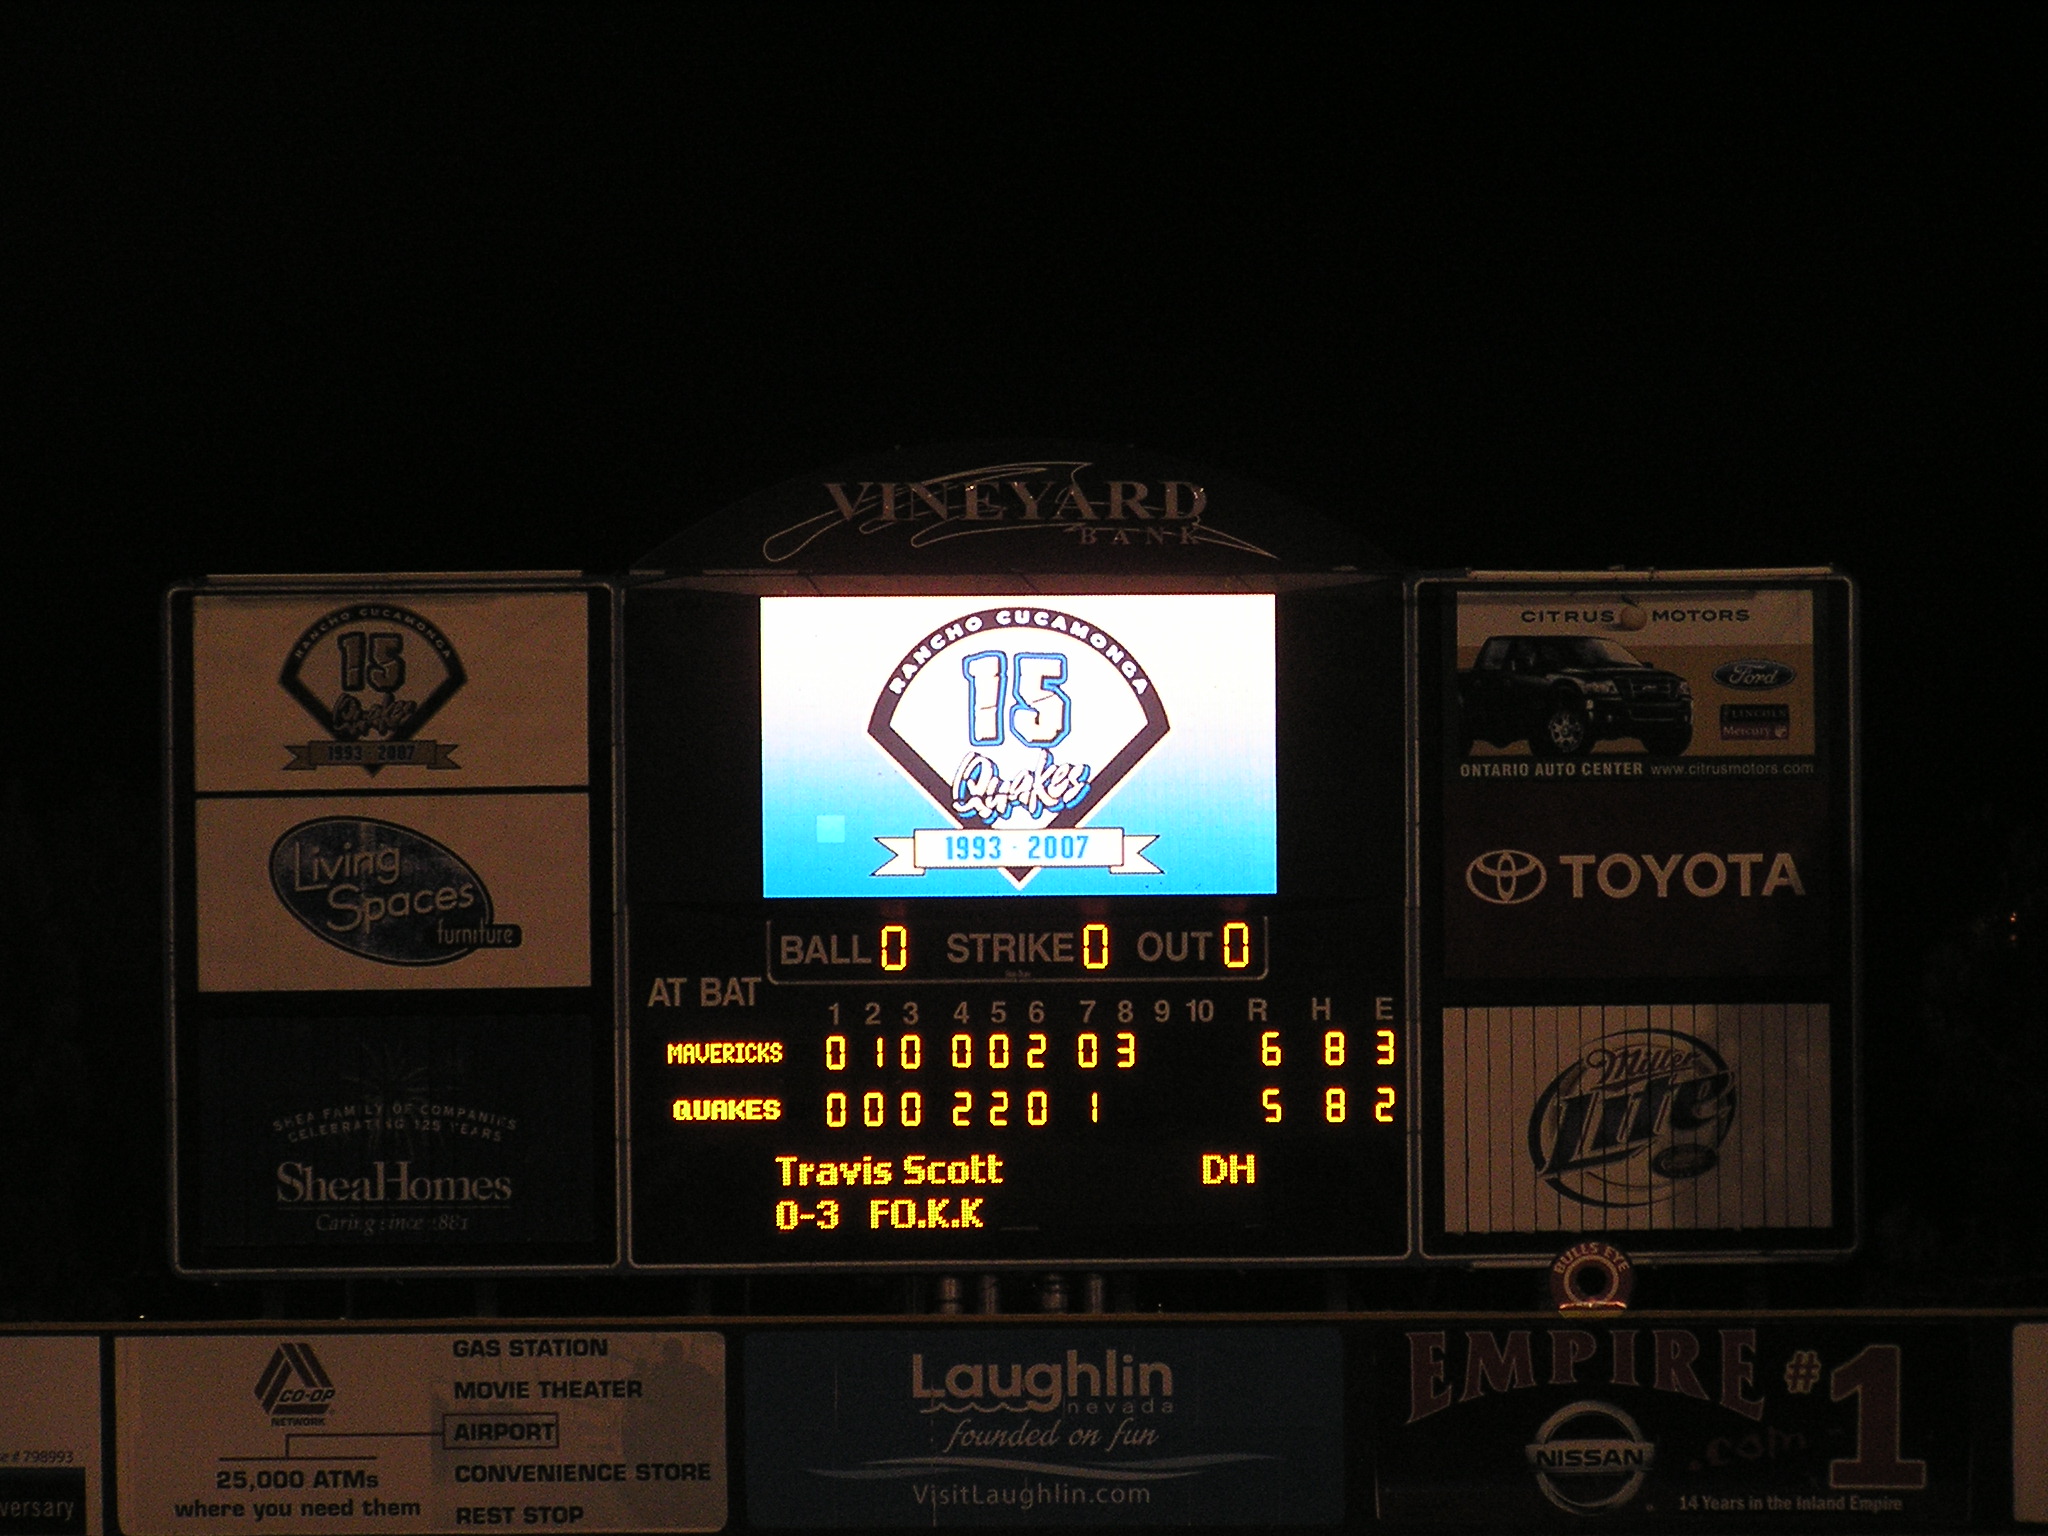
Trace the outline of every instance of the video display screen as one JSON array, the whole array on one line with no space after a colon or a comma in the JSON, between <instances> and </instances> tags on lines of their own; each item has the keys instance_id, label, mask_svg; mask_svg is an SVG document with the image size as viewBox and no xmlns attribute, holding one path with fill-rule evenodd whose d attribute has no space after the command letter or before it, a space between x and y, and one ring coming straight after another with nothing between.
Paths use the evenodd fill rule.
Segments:
<instances>
[{"instance_id":1,"label":"video display screen","mask_svg":"<svg viewBox=\"0 0 2048 1536\"><path fill-rule=\"evenodd\" d=\"M1013 603L958 597L763 598L760 605L762 867L764 897L900 897L1269 894L1276 890L1274 604L1271 595L1041 596Z\"/></svg>"}]
</instances>

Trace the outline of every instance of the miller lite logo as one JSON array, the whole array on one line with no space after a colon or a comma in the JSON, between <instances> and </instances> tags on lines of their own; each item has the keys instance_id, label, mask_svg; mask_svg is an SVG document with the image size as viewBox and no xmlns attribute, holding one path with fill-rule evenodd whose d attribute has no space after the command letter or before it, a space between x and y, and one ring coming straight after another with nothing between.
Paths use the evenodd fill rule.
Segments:
<instances>
[{"instance_id":1,"label":"miller lite logo","mask_svg":"<svg viewBox=\"0 0 2048 1536\"><path fill-rule=\"evenodd\" d=\"M1669 1194L1676 1183L1699 1177L1719 1165L1719 1150L1737 1111L1735 1072L1713 1047L1691 1035L1648 1027L1602 1036L1553 1079L1538 1099L1528 1125L1528 1151L1540 1179L1558 1193L1586 1205L1613 1209L1646 1206Z\"/></svg>"}]
</instances>

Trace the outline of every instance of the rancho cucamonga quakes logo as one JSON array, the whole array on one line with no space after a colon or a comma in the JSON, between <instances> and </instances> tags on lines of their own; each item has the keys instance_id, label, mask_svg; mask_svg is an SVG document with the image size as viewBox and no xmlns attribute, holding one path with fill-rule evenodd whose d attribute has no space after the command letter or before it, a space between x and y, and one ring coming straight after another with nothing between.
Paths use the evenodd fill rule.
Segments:
<instances>
[{"instance_id":1,"label":"rancho cucamonga quakes logo","mask_svg":"<svg viewBox=\"0 0 2048 1536\"><path fill-rule=\"evenodd\" d=\"M875 874L907 877L960 869L1001 869L1020 890L1041 868L1091 868L1122 874L1162 874L1146 851L1157 835L1090 822L1117 786L1170 731L1168 717L1147 670L1115 637L1076 614L1048 608L1002 606L963 613L918 638L880 687L868 732L951 823L877 838L893 856Z\"/></svg>"},{"instance_id":2,"label":"rancho cucamonga quakes logo","mask_svg":"<svg viewBox=\"0 0 2048 1536\"><path fill-rule=\"evenodd\" d=\"M367 601L334 610L310 625L293 645L280 674L280 683L331 739L285 744L291 756L287 771L308 771L326 767L359 767L372 776L384 767L460 768L452 756L459 744L420 738L417 734L467 679L455 647L434 623L411 609L380 601Z\"/></svg>"}]
</instances>

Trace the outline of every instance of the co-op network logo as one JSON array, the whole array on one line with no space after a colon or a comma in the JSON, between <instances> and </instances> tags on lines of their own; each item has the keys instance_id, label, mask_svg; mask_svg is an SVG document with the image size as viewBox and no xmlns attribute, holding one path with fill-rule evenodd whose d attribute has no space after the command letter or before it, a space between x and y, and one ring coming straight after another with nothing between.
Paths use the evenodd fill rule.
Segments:
<instances>
[{"instance_id":1,"label":"co-op network logo","mask_svg":"<svg viewBox=\"0 0 2048 1536\"><path fill-rule=\"evenodd\" d=\"M322 1427L336 1394L332 1381L309 1342L282 1342L278 1346L255 1384L254 1395L275 1426Z\"/></svg>"},{"instance_id":2,"label":"co-op network logo","mask_svg":"<svg viewBox=\"0 0 2048 1536\"><path fill-rule=\"evenodd\" d=\"M1742 898L1771 897L1783 891L1802 898L1807 892L1795 858L1789 851L1712 853L1703 851L1690 854L1570 853L1556 856L1556 862L1569 872L1571 900L1585 899L1591 886L1611 900L1625 900L1645 892L1663 900L1681 890L1695 898L1710 899L1732 893ZM1492 906L1516 906L1534 900L1549 884L1548 866L1540 857L1521 849L1494 849L1475 856L1465 868L1464 883L1473 896Z\"/></svg>"},{"instance_id":3,"label":"co-op network logo","mask_svg":"<svg viewBox=\"0 0 2048 1536\"><path fill-rule=\"evenodd\" d=\"M1556 1410L1540 1427L1524 1451L1541 1492L1556 1507L1574 1515L1597 1514L1626 1505L1638 1492L1655 1460L1656 1446L1645 1438L1637 1422L1624 1409L1598 1400L1580 1400Z\"/></svg>"}]
</instances>

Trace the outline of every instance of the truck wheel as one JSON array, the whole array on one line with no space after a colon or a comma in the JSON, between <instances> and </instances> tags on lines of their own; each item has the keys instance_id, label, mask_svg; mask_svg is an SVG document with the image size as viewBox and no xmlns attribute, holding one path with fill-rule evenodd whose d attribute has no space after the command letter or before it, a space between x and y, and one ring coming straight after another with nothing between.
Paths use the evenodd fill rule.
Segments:
<instances>
[{"instance_id":1,"label":"truck wheel","mask_svg":"<svg viewBox=\"0 0 2048 1536\"><path fill-rule=\"evenodd\" d=\"M1592 745L1592 733L1582 706L1572 702L1560 702L1552 708L1531 740L1532 753L1542 757L1569 758L1583 755Z\"/></svg>"},{"instance_id":2,"label":"truck wheel","mask_svg":"<svg viewBox=\"0 0 2048 1536\"><path fill-rule=\"evenodd\" d=\"M1693 733L1691 724L1681 724L1659 728L1647 728L1640 738L1649 755L1664 757L1675 757L1683 754L1690 746Z\"/></svg>"}]
</instances>

